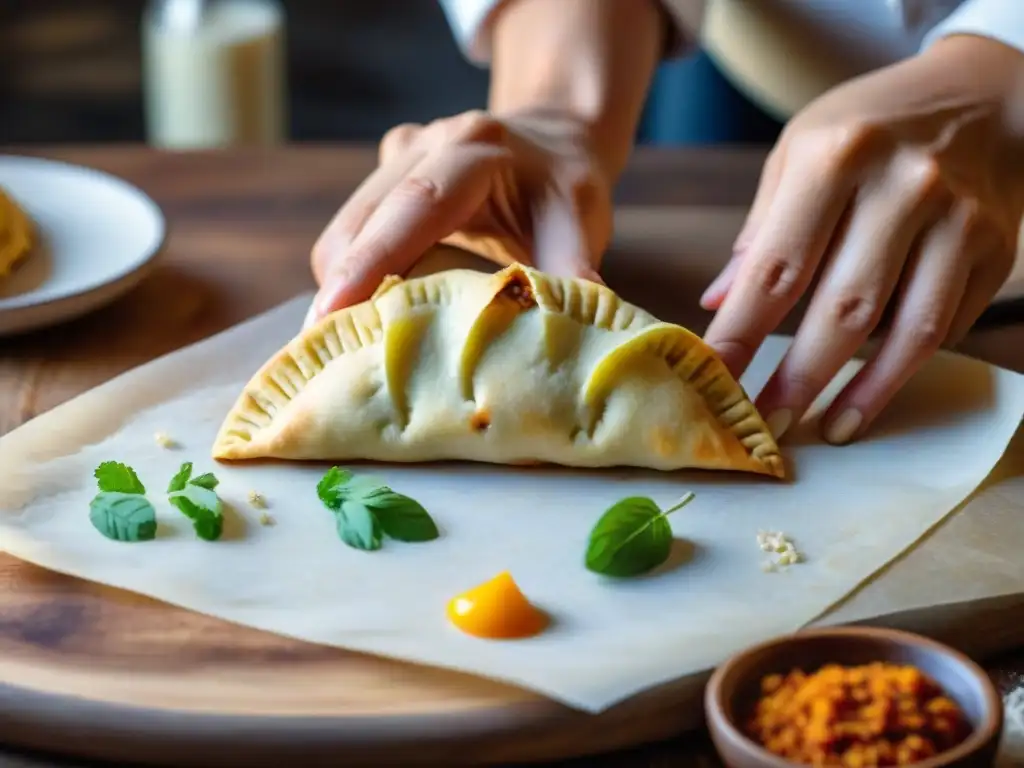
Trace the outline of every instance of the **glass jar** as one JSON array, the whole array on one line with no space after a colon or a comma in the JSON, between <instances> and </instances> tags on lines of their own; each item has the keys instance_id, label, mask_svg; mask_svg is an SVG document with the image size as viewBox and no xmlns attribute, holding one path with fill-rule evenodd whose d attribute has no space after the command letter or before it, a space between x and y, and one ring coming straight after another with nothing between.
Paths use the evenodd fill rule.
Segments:
<instances>
[{"instance_id":1,"label":"glass jar","mask_svg":"<svg viewBox=\"0 0 1024 768\"><path fill-rule=\"evenodd\" d=\"M151 145L173 149L196 149L243 145L272 145L285 141L287 117L284 12L278 0L150 0L142 19L143 91L147 136Z\"/></svg>"}]
</instances>

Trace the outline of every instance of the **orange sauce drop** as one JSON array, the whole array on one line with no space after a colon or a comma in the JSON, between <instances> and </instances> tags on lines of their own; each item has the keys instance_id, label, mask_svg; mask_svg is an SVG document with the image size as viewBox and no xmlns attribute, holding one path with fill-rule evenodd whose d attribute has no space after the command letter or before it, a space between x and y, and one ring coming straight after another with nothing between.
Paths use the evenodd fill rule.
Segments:
<instances>
[{"instance_id":1,"label":"orange sauce drop","mask_svg":"<svg viewBox=\"0 0 1024 768\"><path fill-rule=\"evenodd\" d=\"M532 605L522 593L510 574L506 570L491 579L455 597L448 603L447 614L450 621L462 631L473 636L491 639L518 639L536 635L546 627L548 618L546 614Z\"/></svg>"}]
</instances>

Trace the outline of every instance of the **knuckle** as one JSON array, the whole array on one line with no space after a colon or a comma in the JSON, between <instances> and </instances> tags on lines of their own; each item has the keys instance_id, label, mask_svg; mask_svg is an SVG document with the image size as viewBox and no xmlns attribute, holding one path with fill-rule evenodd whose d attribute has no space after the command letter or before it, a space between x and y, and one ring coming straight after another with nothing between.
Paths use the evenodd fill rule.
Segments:
<instances>
[{"instance_id":1,"label":"knuckle","mask_svg":"<svg viewBox=\"0 0 1024 768\"><path fill-rule=\"evenodd\" d=\"M947 328L938 312L928 312L909 319L903 330L906 346L912 355L918 355L931 352L940 348L945 341L947 333Z\"/></svg>"},{"instance_id":2,"label":"knuckle","mask_svg":"<svg viewBox=\"0 0 1024 768\"><path fill-rule=\"evenodd\" d=\"M406 123L395 126L386 132L379 145L379 161L383 162L407 149L422 127L412 123Z\"/></svg>"},{"instance_id":3,"label":"knuckle","mask_svg":"<svg viewBox=\"0 0 1024 768\"><path fill-rule=\"evenodd\" d=\"M850 293L837 296L828 306L830 324L839 331L854 335L867 335L873 330L879 321L884 308L881 301L877 297L863 293Z\"/></svg>"},{"instance_id":4,"label":"knuckle","mask_svg":"<svg viewBox=\"0 0 1024 768\"><path fill-rule=\"evenodd\" d=\"M870 122L849 122L809 130L801 136L802 149L810 160L831 175L846 173L850 168L862 166L873 152L880 139L881 130Z\"/></svg>"},{"instance_id":5,"label":"knuckle","mask_svg":"<svg viewBox=\"0 0 1024 768\"><path fill-rule=\"evenodd\" d=\"M935 200L939 198L948 190L941 167L937 159L931 156L925 156L911 160L905 175L909 185L911 193L917 198L923 200Z\"/></svg>"},{"instance_id":6,"label":"knuckle","mask_svg":"<svg viewBox=\"0 0 1024 768\"><path fill-rule=\"evenodd\" d=\"M991 241L997 229L995 223L986 213L979 201L973 198L964 198L959 202L960 214L960 227L965 244L973 245L987 240Z\"/></svg>"},{"instance_id":7,"label":"knuckle","mask_svg":"<svg viewBox=\"0 0 1024 768\"><path fill-rule=\"evenodd\" d=\"M756 261L752 276L756 288L763 295L778 299L789 300L798 298L801 288L803 270L802 265L797 259L778 253L769 253Z\"/></svg>"},{"instance_id":8,"label":"knuckle","mask_svg":"<svg viewBox=\"0 0 1024 768\"><path fill-rule=\"evenodd\" d=\"M465 140L493 144L499 144L503 142L505 137L505 126L486 111L480 110L471 110L459 116L453 125L454 132Z\"/></svg>"},{"instance_id":9,"label":"knuckle","mask_svg":"<svg viewBox=\"0 0 1024 768\"><path fill-rule=\"evenodd\" d=\"M827 383L828 377L817 375L811 370L787 370L784 377L783 386L787 395L787 399L797 402L810 404Z\"/></svg>"},{"instance_id":10,"label":"knuckle","mask_svg":"<svg viewBox=\"0 0 1024 768\"><path fill-rule=\"evenodd\" d=\"M419 176L407 176L401 180L395 188L393 194L398 198L409 203L416 205L432 206L437 204L443 196L443 191L435 180Z\"/></svg>"}]
</instances>

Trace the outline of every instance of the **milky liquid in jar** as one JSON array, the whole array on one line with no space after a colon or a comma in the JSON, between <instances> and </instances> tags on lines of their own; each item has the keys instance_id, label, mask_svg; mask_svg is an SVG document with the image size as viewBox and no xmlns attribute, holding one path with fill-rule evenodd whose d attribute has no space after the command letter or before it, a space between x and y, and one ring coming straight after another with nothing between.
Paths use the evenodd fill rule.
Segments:
<instances>
[{"instance_id":1,"label":"milky liquid in jar","mask_svg":"<svg viewBox=\"0 0 1024 768\"><path fill-rule=\"evenodd\" d=\"M284 141L286 120L284 29L284 14L276 0L218 0L204 3L167 0L161 3L151 3L143 19L142 44L147 135L150 145L172 149L195 149L242 145L272 145Z\"/></svg>"}]
</instances>

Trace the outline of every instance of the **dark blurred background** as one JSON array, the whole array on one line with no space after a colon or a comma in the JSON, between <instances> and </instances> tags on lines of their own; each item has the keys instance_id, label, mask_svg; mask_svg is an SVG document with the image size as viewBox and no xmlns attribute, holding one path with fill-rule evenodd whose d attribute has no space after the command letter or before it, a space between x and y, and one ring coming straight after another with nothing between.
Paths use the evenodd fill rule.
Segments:
<instances>
[{"instance_id":1,"label":"dark blurred background","mask_svg":"<svg viewBox=\"0 0 1024 768\"><path fill-rule=\"evenodd\" d=\"M486 104L488 72L467 62L458 50L441 7L435 0L285 0L290 140L376 142L391 125L407 121L422 122ZM0 5L0 144L136 142L145 141L140 65L140 22L145 3L140 0L1 0ZM699 54L660 68L638 137L643 143L680 144L772 141L779 128L735 92L706 56Z\"/></svg>"},{"instance_id":2,"label":"dark blurred background","mask_svg":"<svg viewBox=\"0 0 1024 768\"><path fill-rule=\"evenodd\" d=\"M286 1L290 131L292 140L377 140L388 127L400 121L422 121L485 104L488 73L468 63L457 49L440 6L430 0L371 2L367 0L290 0ZM141 0L1 0L0 5L0 143L144 141L140 62L140 22L144 4Z\"/></svg>"}]
</instances>

